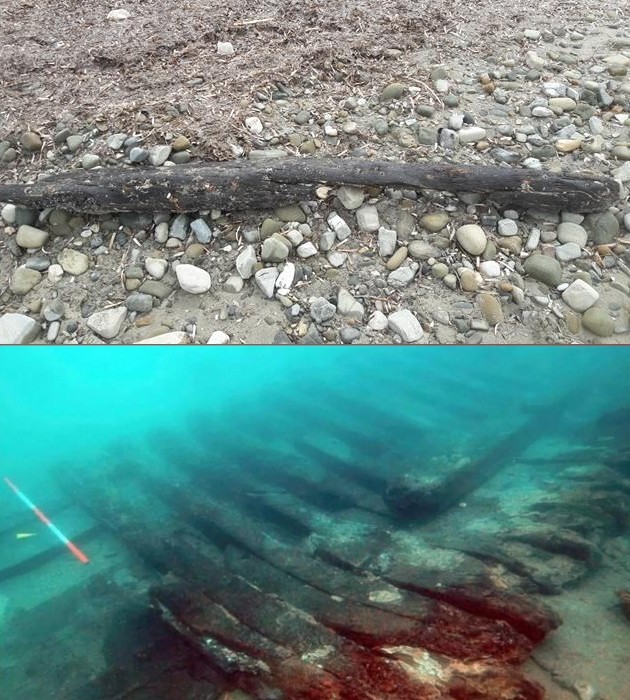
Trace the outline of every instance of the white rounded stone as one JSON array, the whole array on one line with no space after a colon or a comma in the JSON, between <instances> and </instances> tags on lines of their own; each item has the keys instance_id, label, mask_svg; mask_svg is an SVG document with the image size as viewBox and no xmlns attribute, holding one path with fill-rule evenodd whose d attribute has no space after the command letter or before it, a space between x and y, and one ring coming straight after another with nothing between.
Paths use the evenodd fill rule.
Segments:
<instances>
[{"instance_id":1,"label":"white rounded stone","mask_svg":"<svg viewBox=\"0 0 630 700\"><path fill-rule=\"evenodd\" d=\"M166 260L159 258L154 258L150 257L145 260L145 268L148 274L155 279L158 280L162 279L166 272L168 268L168 263Z\"/></svg>"},{"instance_id":2,"label":"white rounded stone","mask_svg":"<svg viewBox=\"0 0 630 700\"><path fill-rule=\"evenodd\" d=\"M210 336L207 342L208 345L224 345L229 344L230 338L228 334L222 331L218 330L213 332Z\"/></svg>"},{"instance_id":3,"label":"white rounded stone","mask_svg":"<svg viewBox=\"0 0 630 700\"><path fill-rule=\"evenodd\" d=\"M190 264L180 263L175 269L176 274L180 287L185 291L192 294L201 294L207 292L211 286L211 279L208 272L200 268Z\"/></svg>"}]
</instances>

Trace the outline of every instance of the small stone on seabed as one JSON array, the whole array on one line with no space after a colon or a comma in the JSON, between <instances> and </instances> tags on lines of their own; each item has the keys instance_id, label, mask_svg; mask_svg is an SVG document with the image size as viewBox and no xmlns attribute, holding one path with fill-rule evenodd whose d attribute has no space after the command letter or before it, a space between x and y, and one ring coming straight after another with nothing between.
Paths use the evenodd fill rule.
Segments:
<instances>
[{"instance_id":1,"label":"small stone on seabed","mask_svg":"<svg viewBox=\"0 0 630 700\"><path fill-rule=\"evenodd\" d=\"M389 314L388 321L388 326L392 331L400 336L404 342L410 343L415 342L421 338L423 334L422 327L417 319L409 309L403 309Z\"/></svg>"}]
</instances>

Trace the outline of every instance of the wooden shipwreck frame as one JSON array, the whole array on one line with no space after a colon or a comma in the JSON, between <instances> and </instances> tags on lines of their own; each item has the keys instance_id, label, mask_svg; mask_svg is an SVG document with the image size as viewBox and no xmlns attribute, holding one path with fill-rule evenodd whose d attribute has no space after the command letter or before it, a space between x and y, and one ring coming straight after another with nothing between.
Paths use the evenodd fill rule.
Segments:
<instances>
[{"instance_id":1,"label":"wooden shipwreck frame","mask_svg":"<svg viewBox=\"0 0 630 700\"><path fill-rule=\"evenodd\" d=\"M245 407L239 412L243 434L228 433L213 414L190 416L188 437L162 429L146 437L154 458L141 460L121 443L94 469L59 468L58 475L64 491L88 517L80 541L89 550L97 522L136 557L147 587L138 593L125 592L134 611L133 628L145 631L133 644L121 621L112 621L107 635L119 661L80 688L51 697L100 700L243 697L277 700L542 700L545 691L521 670L522 662L562 622L542 598L575 584L598 567L604 542L626 530L630 520L630 475L606 442L547 466L526 452L540 437L540 425L551 425L569 395L518 418L505 434L465 460L431 460L430 430L418 420L349 397L331 385L309 403L286 394L280 399L284 412L294 410L304 428L300 436L270 437ZM396 462L396 450L384 452L382 435L393 428L405 429L407 462ZM529 460L534 476L515 504L510 489ZM0 580L7 580L41 564L28 560L18 568L0 568ZM349 420L330 418L324 408L334 404L346 407ZM496 497L499 492L513 499L509 509ZM413 391L394 378L395 392Z\"/></svg>"}]
</instances>

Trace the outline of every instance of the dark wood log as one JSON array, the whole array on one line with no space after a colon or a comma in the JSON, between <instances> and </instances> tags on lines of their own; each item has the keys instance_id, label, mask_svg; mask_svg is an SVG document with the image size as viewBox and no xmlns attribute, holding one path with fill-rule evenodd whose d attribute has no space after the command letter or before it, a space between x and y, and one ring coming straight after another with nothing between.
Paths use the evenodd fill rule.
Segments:
<instances>
[{"instance_id":1,"label":"dark wood log","mask_svg":"<svg viewBox=\"0 0 630 700\"><path fill-rule=\"evenodd\" d=\"M175 488L156 479L147 479L146 484L166 498L176 500L178 507L201 522L208 521L224 530L245 549L303 582L329 594L389 612L416 618L427 625L425 645L430 646L431 627L445 631L439 652L457 655L451 635L479 634L478 646L486 633L494 639L496 656L519 653L510 647L522 645L523 640L516 635L510 639L501 625L506 622L514 629L538 643L559 624L558 618L542 604L527 601L521 596L512 596L492 587L489 574L479 562L457 555L461 564L455 569L449 566L441 571L439 577L428 566L399 564L396 572L388 571L384 579L360 576L318 560L298 548L284 545L265 534L263 524L247 519L206 497L199 497L192 491L179 485ZM452 600L464 600L463 610L473 612L483 619L466 619L447 607L439 611L427 604L426 594L437 599L440 592L449 589L457 591ZM499 623L496 628L487 627L490 619ZM474 611L469 604L469 600L475 601Z\"/></svg>"},{"instance_id":2,"label":"dark wood log","mask_svg":"<svg viewBox=\"0 0 630 700\"><path fill-rule=\"evenodd\" d=\"M503 206L510 204L529 208L589 212L603 210L620 198L620 189L615 180L602 176L566 174L560 175L527 169L496 166L469 166L453 164L418 164L358 159L287 158L259 162L241 161L201 163L169 168L125 167L79 170L52 176L31 184L0 184L0 200L41 208L52 207L87 213L134 211L160 211L189 212L214 208L230 210L259 210L313 198L316 186L320 184L339 184L489 193L495 201Z\"/></svg>"}]
</instances>

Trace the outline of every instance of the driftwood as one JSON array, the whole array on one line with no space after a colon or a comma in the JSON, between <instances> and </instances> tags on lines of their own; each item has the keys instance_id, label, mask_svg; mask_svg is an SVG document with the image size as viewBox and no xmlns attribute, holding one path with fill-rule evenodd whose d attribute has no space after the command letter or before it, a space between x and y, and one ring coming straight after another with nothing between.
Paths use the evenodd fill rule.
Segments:
<instances>
[{"instance_id":1,"label":"driftwood","mask_svg":"<svg viewBox=\"0 0 630 700\"><path fill-rule=\"evenodd\" d=\"M427 189L490 194L495 202L503 206L510 204L528 208L589 212L603 210L620 198L620 189L615 180L604 176L569 174L561 175L527 169L496 166L469 166L454 164L416 164L358 159L313 159L288 157L260 162L240 161L201 163L168 168L122 167L75 171L52 176L31 184L0 184L0 200L40 208L54 207L86 213L167 211L190 212L214 208L228 210L260 210L313 198L319 184L339 185L382 186L419 190Z\"/></svg>"}]
</instances>

